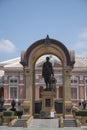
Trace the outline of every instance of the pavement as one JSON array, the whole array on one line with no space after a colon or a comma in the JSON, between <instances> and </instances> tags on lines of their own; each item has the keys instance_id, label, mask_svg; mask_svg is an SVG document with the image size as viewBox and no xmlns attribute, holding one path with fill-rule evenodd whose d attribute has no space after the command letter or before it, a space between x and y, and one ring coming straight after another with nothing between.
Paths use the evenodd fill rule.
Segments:
<instances>
[{"instance_id":1,"label":"pavement","mask_svg":"<svg viewBox=\"0 0 87 130\"><path fill-rule=\"evenodd\" d=\"M84 126L80 128L76 127L69 127L63 128L59 128L59 123L58 119L33 119L28 127L29 128L17 127L12 127L4 126L0 126L0 130L16 130L14 129L19 130L87 130L87 126Z\"/></svg>"}]
</instances>

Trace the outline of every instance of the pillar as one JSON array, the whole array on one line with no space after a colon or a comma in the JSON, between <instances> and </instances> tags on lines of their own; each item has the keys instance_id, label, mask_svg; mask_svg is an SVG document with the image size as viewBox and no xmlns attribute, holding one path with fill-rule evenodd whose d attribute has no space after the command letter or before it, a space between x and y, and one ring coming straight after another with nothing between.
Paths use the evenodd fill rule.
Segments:
<instances>
[{"instance_id":1,"label":"pillar","mask_svg":"<svg viewBox=\"0 0 87 130\"><path fill-rule=\"evenodd\" d=\"M26 99L24 101L22 106L23 106L24 113L25 115L28 114L32 115L32 77L31 79L32 74L32 70L31 70L27 67L25 67L24 70L24 77L26 92Z\"/></svg>"},{"instance_id":2,"label":"pillar","mask_svg":"<svg viewBox=\"0 0 87 130\"><path fill-rule=\"evenodd\" d=\"M64 69L63 72L63 77L64 75L63 80L63 113L64 117L70 117L71 115L72 102L71 99L71 69Z\"/></svg>"}]
</instances>

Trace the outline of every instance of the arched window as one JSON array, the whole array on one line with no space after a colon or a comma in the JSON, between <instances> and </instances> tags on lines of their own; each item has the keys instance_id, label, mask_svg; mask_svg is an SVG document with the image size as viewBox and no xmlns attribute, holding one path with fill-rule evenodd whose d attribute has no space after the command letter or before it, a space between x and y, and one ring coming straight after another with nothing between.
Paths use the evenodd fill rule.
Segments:
<instances>
[{"instance_id":1,"label":"arched window","mask_svg":"<svg viewBox=\"0 0 87 130\"><path fill-rule=\"evenodd\" d=\"M78 77L74 76L72 76L71 79L71 98L74 99L78 99Z\"/></svg>"},{"instance_id":2,"label":"arched window","mask_svg":"<svg viewBox=\"0 0 87 130\"><path fill-rule=\"evenodd\" d=\"M13 99L14 97L14 99L18 99L18 77L13 76L9 78L9 99Z\"/></svg>"}]
</instances>

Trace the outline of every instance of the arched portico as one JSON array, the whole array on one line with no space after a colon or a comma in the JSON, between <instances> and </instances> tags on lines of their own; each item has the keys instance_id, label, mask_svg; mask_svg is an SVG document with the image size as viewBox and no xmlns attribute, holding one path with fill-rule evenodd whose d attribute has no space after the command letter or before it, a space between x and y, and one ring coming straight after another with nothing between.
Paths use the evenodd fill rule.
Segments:
<instances>
[{"instance_id":1,"label":"arched portico","mask_svg":"<svg viewBox=\"0 0 87 130\"><path fill-rule=\"evenodd\" d=\"M23 65L24 69L24 74L26 90L26 101L30 101L30 114L33 115L34 109L33 111L34 105L34 94L35 80L34 82L35 78L34 79L35 71L35 64L38 58L43 55L48 54L52 54L58 57L61 61L63 65L63 113L66 117L69 113L70 115L71 105L72 107L71 97L70 78L73 66L75 62L74 59L74 55L73 51L71 51L69 52L67 48L60 42L56 40L52 39L50 39L47 35L46 39L42 39L38 41L37 41L30 46L26 51L27 52L22 52L21 55L21 64Z\"/></svg>"}]
</instances>

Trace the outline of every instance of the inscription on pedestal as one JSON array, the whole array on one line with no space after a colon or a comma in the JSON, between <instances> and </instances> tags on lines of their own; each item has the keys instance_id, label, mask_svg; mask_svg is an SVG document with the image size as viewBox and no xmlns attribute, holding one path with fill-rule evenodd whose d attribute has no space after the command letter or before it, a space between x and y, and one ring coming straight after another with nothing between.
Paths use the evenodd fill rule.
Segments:
<instances>
[{"instance_id":1,"label":"inscription on pedestal","mask_svg":"<svg viewBox=\"0 0 87 130\"><path fill-rule=\"evenodd\" d=\"M49 99L45 99L45 107L50 107L51 105L51 100Z\"/></svg>"},{"instance_id":2,"label":"inscription on pedestal","mask_svg":"<svg viewBox=\"0 0 87 130\"><path fill-rule=\"evenodd\" d=\"M65 110L66 115L67 114L71 114L71 106L67 106Z\"/></svg>"},{"instance_id":3,"label":"inscription on pedestal","mask_svg":"<svg viewBox=\"0 0 87 130\"><path fill-rule=\"evenodd\" d=\"M71 112L71 108L66 108L66 114L70 114Z\"/></svg>"}]
</instances>

